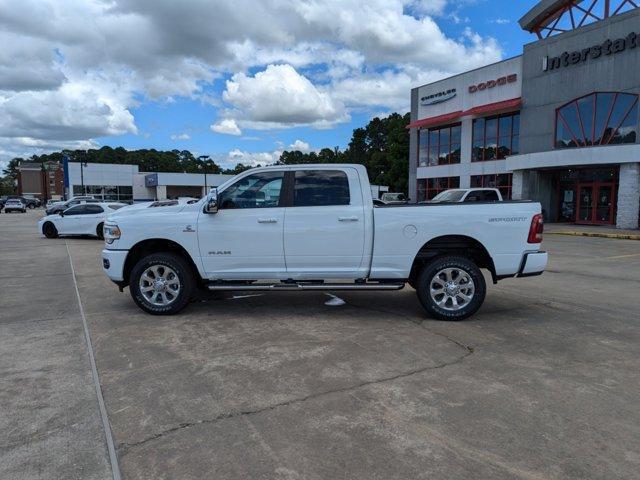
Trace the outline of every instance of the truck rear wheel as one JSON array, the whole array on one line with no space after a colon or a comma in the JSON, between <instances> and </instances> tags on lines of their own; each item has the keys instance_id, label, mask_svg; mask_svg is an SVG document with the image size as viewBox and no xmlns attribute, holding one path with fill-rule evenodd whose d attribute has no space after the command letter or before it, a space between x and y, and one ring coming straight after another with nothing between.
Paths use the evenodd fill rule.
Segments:
<instances>
[{"instance_id":1,"label":"truck rear wheel","mask_svg":"<svg viewBox=\"0 0 640 480\"><path fill-rule=\"evenodd\" d=\"M135 303L145 312L156 315L169 315L179 313L189 302L195 286L194 274L189 264L180 256L170 253L155 253L142 258L131 271L130 280L130 293Z\"/></svg>"},{"instance_id":2,"label":"truck rear wheel","mask_svg":"<svg viewBox=\"0 0 640 480\"><path fill-rule=\"evenodd\" d=\"M435 259L424 267L417 280L416 288L419 299L426 311L433 317L440 320L455 321L463 320L474 314L480 307L484 301L486 293L486 283L480 270L472 260L459 256L443 256Z\"/></svg>"}]
</instances>

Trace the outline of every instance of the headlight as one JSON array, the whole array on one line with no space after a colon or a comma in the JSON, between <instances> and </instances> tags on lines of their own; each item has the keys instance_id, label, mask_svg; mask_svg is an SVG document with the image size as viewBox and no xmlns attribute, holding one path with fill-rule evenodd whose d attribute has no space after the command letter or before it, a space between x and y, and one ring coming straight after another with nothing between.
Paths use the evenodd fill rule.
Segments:
<instances>
[{"instance_id":1,"label":"headlight","mask_svg":"<svg viewBox=\"0 0 640 480\"><path fill-rule=\"evenodd\" d=\"M103 229L104 239L107 244L112 244L115 240L119 239L121 235L121 231L117 225L104 225Z\"/></svg>"}]
</instances>

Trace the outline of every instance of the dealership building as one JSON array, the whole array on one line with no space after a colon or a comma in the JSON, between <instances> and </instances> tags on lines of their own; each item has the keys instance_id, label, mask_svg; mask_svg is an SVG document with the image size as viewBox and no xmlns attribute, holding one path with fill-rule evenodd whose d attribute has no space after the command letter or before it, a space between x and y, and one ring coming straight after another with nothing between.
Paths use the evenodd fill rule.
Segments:
<instances>
[{"instance_id":1,"label":"dealership building","mask_svg":"<svg viewBox=\"0 0 640 480\"><path fill-rule=\"evenodd\" d=\"M210 188L218 186L233 176L220 174L160 173L140 172L137 165L64 162L64 188L66 198L81 195L89 194L99 198L117 201L134 202L170 199L176 199L180 197L192 197L199 198L205 195Z\"/></svg>"},{"instance_id":2,"label":"dealership building","mask_svg":"<svg viewBox=\"0 0 640 480\"><path fill-rule=\"evenodd\" d=\"M640 40L640 2L629 0L543 0L519 20L520 26L538 39L524 46L523 55L416 88L411 91L410 156L409 187L411 197L423 201L448 188L497 187L506 198L539 200L548 221L615 226L619 228L638 228L640 204L640 144L639 140Z\"/></svg>"}]
</instances>

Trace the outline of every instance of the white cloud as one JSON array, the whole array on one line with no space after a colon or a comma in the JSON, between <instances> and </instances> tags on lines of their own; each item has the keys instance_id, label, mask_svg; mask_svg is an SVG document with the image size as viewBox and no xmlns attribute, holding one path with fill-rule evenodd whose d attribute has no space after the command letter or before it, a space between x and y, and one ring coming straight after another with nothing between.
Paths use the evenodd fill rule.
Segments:
<instances>
[{"instance_id":1,"label":"white cloud","mask_svg":"<svg viewBox=\"0 0 640 480\"><path fill-rule=\"evenodd\" d=\"M290 65L269 65L265 70L257 73L252 78L243 73L235 74L226 84L226 89L223 94L223 100L233 107L228 114L236 116L241 124L253 128L270 128L282 126L311 125L323 126L343 121L347 118L342 104L336 102L326 93L319 91L305 76L301 75Z\"/></svg>"},{"instance_id":2,"label":"white cloud","mask_svg":"<svg viewBox=\"0 0 640 480\"><path fill-rule=\"evenodd\" d=\"M212 156L217 163L223 167L232 167L239 163L244 165L253 167L270 165L276 163L284 151L277 149L271 152L250 152L237 149L233 149L225 155Z\"/></svg>"},{"instance_id":3,"label":"white cloud","mask_svg":"<svg viewBox=\"0 0 640 480\"><path fill-rule=\"evenodd\" d=\"M133 109L146 101L172 102L187 97L215 107L223 121L235 121L236 129L256 128L267 129L303 125L326 129L348 119L352 109L406 108L410 88L425 78L434 79L499 60L502 52L496 41L468 30L461 39L448 38L435 21L457 5L445 0L300 0L173 1L169 0L27 0L20 2L0 1L0 145L0 158L26 147L17 140L24 137L57 148L70 142L91 142L93 138L137 132ZM223 99L217 97L213 81L220 77L229 78Z\"/></svg>"},{"instance_id":4,"label":"white cloud","mask_svg":"<svg viewBox=\"0 0 640 480\"><path fill-rule=\"evenodd\" d=\"M508 19L502 18L497 18L493 20L492 19L492 23L500 24L501 25L505 24L509 24L512 22Z\"/></svg>"},{"instance_id":5,"label":"white cloud","mask_svg":"<svg viewBox=\"0 0 640 480\"><path fill-rule=\"evenodd\" d=\"M176 141L181 141L188 140L191 138L190 137L187 133L184 133L180 134L173 134L170 136L171 140Z\"/></svg>"},{"instance_id":6,"label":"white cloud","mask_svg":"<svg viewBox=\"0 0 640 480\"><path fill-rule=\"evenodd\" d=\"M418 12L428 15L442 15L448 2L447 0L416 0L412 5L416 10Z\"/></svg>"},{"instance_id":7,"label":"white cloud","mask_svg":"<svg viewBox=\"0 0 640 480\"><path fill-rule=\"evenodd\" d=\"M310 144L301 140L297 139L293 143L289 145L288 150L293 151L299 151L303 153L308 153L311 151Z\"/></svg>"},{"instance_id":8,"label":"white cloud","mask_svg":"<svg viewBox=\"0 0 640 480\"><path fill-rule=\"evenodd\" d=\"M234 119L224 119L217 123L210 126L211 130L217 133L232 135L236 135L237 136L242 134L241 130Z\"/></svg>"}]
</instances>

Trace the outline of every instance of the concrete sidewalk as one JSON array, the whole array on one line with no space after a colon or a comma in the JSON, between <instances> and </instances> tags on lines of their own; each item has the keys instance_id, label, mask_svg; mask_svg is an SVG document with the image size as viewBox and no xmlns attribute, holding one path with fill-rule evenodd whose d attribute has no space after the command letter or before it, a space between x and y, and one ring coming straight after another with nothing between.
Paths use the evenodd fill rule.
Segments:
<instances>
[{"instance_id":1,"label":"concrete sidewalk","mask_svg":"<svg viewBox=\"0 0 640 480\"><path fill-rule=\"evenodd\" d=\"M582 225L563 223L546 223L543 231L547 235L560 235L581 236L633 240L640 240L640 230L631 230L619 229L609 226L604 226Z\"/></svg>"}]
</instances>

